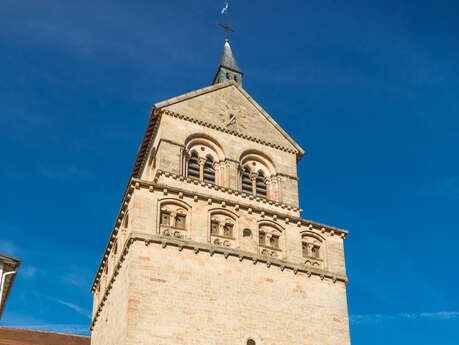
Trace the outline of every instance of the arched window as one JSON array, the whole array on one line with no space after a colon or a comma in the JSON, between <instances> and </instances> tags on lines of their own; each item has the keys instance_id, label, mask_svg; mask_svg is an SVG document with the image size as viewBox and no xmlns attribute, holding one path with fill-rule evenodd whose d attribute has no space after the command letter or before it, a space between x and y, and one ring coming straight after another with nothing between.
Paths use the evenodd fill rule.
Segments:
<instances>
[{"instance_id":1,"label":"arched window","mask_svg":"<svg viewBox=\"0 0 459 345\"><path fill-rule=\"evenodd\" d=\"M247 168L249 167L245 167L242 172L242 191L248 193L252 194L253 193L252 182L250 176L250 170Z\"/></svg>"},{"instance_id":2,"label":"arched window","mask_svg":"<svg viewBox=\"0 0 459 345\"><path fill-rule=\"evenodd\" d=\"M180 238L186 238L188 233L190 216L189 218L189 205L185 204L185 203L178 200L168 199L160 202L159 225L159 232L164 236Z\"/></svg>"},{"instance_id":3,"label":"arched window","mask_svg":"<svg viewBox=\"0 0 459 345\"><path fill-rule=\"evenodd\" d=\"M183 162L188 169L187 176L195 178L207 183L216 184L221 184L222 175L216 173L216 169L220 171L217 167L223 162L225 161L225 155L220 145L212 138L203 134L194 134L185 141L185 146L183 158ZM186 160L188 160L187 166L186 164ZM190 157L187 153L192 155Z\"/></svg>"},{"instance_id":4,"label":"arched window","mask_svg":"<svg viewBox=\"0 0 459 345\"><path fill-rule=\"evenodd\" d=\"M200 179L200 169L198 161L198 156L196 152L193 152L190 157L188 161L188 176L194 178Z\"/></svg>"},{"instance_id":5,"label":"arched window","mask_svg":"<svg viewBox=\"0 0 459 345\"><path fill-rule=\"evenodd\" d=\"M318 239L311 236L306 235L302 235L302 252L304 257L309 257L317 259L321 259L321 245L322 243Z\"/></svg>"},{"instance_id":6,"label":"arched window","mask_svg":"<svg viewBox=\"0 0 459 345\"><path fill-rule=\"evenodd\" d=\"M209 183L215 184L215 170L213 166L213 161L212 157L207 157L207 158L204 165L203 177L203 181Z\"/></svg>"},{"instance_id":7,"label":"arched window","mask_svg":"<svg viewBox=\"0 0 459 345\"><path fill-rule=\"evenodd\" d=\"M314 267L318 267L323 268L325 264L325 258L326 256L325 249L326 251L324 239L319 235L312 232L307 232L302 234L302 254L305 259L305 264L310 265Z\"/></svg>"},{"instance_id":8,"label":"arched window","mask_svg":"<svg viewBox=\"0 0 459 345\"><path fill-rule=\"evenodd\" d=\"M246 238L250 238L252 237L252 233L250 229L244 229L243 232L243 237Z\"/></svg>"},{"instance_id":9,"label":"arched window","mask_svg":"<svg viewBox=\"0 0 459 345\"><path fill-rule=\"evenodd\" d=\"M227 210L221 209L215 209L210 211L209 216L210 214L210 244L225 247L229 247L233 248L236 246L237 222L237 215Z\"/></svg>"},{"instance_id":10,"label":"arched window","mask_svg":"<svg viewBox=\"0 0 459 345\"><path fill-rule=\"evenodd\" d=\"M252 339L248 339L247 341L247 345L256 345L256 342Z\"/></svg>"},{"instance_id":11,"label":"arched window","mask_svg":"<svg viewBox=\"0 0 459 345\"><path fill-rule=\"evenodd\" d=\"M271 183L272 179L277 175L274 165L269 157L268 157L262 152L251 150L249 150L242 154L240 160L243 173L242 174L242 190L244 191L260 197L272 199L278 196L277 193L279 187L277 183L275 184Z\"/></svg>"},{"instance_id":12,"label":"arched window","mask_svg":"<svg viewBox=\"0 0 459 345\"><path fill-rule=\"evenodd\" d=\"M277 223L269 221L261 221L259 224L259 231L258 229L259 238L260 254L264 255L276 257L281 253L283 247L282 232L283 230Z\"/></svg>"},{"instance_id":13,"label":"arched window","mask_svg":"<svg viewBox=\"0 0 459 345\"><path fill-rule=\"evenodd\" d=\"M259 196L266 197L267 195L267 190L265 181L265 177L263 171L260 170L256 178L256 195Z\"/></svg>"}]
</instances>

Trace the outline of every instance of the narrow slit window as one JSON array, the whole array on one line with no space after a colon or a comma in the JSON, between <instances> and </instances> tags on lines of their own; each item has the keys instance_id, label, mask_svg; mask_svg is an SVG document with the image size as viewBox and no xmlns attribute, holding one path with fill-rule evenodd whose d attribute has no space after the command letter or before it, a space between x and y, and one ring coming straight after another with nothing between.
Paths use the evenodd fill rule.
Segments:
<instances>
[{"instance_id":1,"label":"narrow slit window","mask_svg":"<svg viewBox=\"0 0 459 345\"><path fill-rule=\"evenodd\" d=\"M225 224L223 231L224 229L224 236L229 237L233 237L233 224Z\"/></svg>"},{"instance_id":2,"label":"narrow slit window","mask_svg":"<svg viewBox=\"0 0 459 345\"><path fill-rule=\"evenodd\" d=\"M199 179L200 177L200 169L198 161L198 157L196 153L194 152L193 152L190 157L188 163L188 176L191 177Z\"/></svg>"},{"instance_id":3,"label":"narrow slit window","mask_svg":"<svg viewBox=\"0 0 459 345\"><path fill-rule=\"evenodd\" d=\"M245 168L242 173L242 191L248 193L252 194L253 190L252 189L252 182L250 178L250 172L248 168Z\"/></svg>"},{"instance_id":4,"label":"narrow slit window","mask_svg":"<svg viewBox=\"0 0 459 345\"><path fill-rule=\"evenodd\" d=\"M204 174L203 178L204 182L215 184L215 170L213 166L213 162L212 158L208 157L204 165Z\"/></svg>"},{"instance_id":5,"label":"narrow slit window","mask_svg":"<svg viewBox=\"0 0 459 345\"><path fill-rule=\"evenodd\" d=\"M311 250L311 253L314 258L319 258L319 246L313 246Z\"/></svg>"},{"instance_id":6,"label":"narrow slit window","mask_svg":"<svg viewBox=\"0 0 459 345\"><path fill-rule=\"evenodd\" d=\"M270 239L270 246L273 248L279 248L279 236L277 235L272 235Z\"/></svg>"},{"instance_id":7,"label":"narrow slit window","mask_svg":"<svg viewBox=\"0 0 459 345\"><path fill-rule=\"evenodd\" d=\"M182 229L185 229L186 225L186 216L181 214L177 214L175 218L175 227Z\"/></svg>"},{"instance_id":8,"label":"narrow slit window","mask_svg":"<svg viewBox=\"0 0 459 345\"><path fill-rule=\"evenodd\" d=\"M218 234L219 223L216 221L212 221L211 224L211 234L215 235L219 235Z\"/></svg>"},{"instance_id":9,"label":"narrow slit window","mask_svg":"<svg viewBox=\"0 0 459 345\"><path fill-rule=\"evenodd\" d=\"M170 213L166 211L161 211L160 218L160 224L163 225L170 226Z\"/></svg>"},{"instance_id":10,"label":"narrow slit window","mask_svg":"<svg viewBox=\"0 0 459 345\"><path fill-rule=\"evenodd\" d=\"M309 255L308 248L308 244L304 242L302 244L302 252L303 256L307 256Z\"/></svg>"},{"instance_id":11,"label":"narrow slit window","mask_svg":"<svg viewBox=\"0 0 459 345\"><path fill-rule=\"evenodd\" d=\"M260 171L256 179L256 195L259 196L265 197L267 196L267 192L264 174L262 173L264 172Z\"/></svg>"},{"instance_id":12,"label":"narrow slit window","mask_svg":"<svg viewBox=\"0 0 459 345\"><path fill-rule=\"evenodd\" d=\"M265 245L266 237L266 236L265 232L261 231L259 233L259 244L261 245Z\"/></svg>"}]
</instances>

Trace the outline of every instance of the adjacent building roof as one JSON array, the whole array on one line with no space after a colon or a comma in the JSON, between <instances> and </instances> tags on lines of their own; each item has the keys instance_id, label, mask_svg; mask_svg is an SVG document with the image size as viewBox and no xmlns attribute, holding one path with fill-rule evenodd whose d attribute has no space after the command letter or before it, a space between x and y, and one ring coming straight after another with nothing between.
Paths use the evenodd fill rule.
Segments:
<instances>
[{"instance_id":1,"label":"adjacent building roof","mask_svg":"<svg viewBox=\"0 0 459 345\"><path fill-rule=\"evenodd\" d=\"M3 345L90 345L90 337L86 336L82 336L48 332L29 330L12 328L0 327L0 344Z\"/></svg>"},{"instance_id":2,"label":"adjacent building roof","mask_svg":"<svg viewBox=\"0 0 459 345\"><path fill-rule=\"evenodd\" d=\"M16 273L22 260L16 258L1 254L0 255L0 275L4 275L4 273L16 271ZM5 275L5 282L3 282L3 289L0 298L0 320L9 295L15 279L16 274ZM0 287L1 285L1 279L2 277L0 276Z\"/></svg>"}]
</instances>

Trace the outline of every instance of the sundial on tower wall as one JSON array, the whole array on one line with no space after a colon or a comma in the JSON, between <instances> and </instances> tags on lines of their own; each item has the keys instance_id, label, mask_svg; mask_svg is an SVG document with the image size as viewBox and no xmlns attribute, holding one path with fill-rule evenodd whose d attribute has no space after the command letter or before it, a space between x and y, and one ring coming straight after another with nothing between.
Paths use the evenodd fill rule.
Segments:
<instances>
[{"instance_id":1,"label":"sundial on tower wall","mask_svg":"<svg viewBox=\"0 0 459 345\"><path fill-rule=\"evenodd\" d=\"M248 119L247 115L245 115L243 110L239 107L235 107L227 102L223 102L218 106L221 110L218 114L219 118L219 122L224 126L222 127L239 132L248 128Z\"/></svg>"}]
</instances>

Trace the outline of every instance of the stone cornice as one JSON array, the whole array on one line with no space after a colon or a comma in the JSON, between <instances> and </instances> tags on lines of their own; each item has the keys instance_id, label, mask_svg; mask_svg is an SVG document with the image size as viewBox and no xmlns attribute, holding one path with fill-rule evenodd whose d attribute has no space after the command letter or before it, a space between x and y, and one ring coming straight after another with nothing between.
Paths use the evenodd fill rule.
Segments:
<instances>
[{"instance_id":1,"label":"stone cornice","mask_svg":"<svg viewBox=\"0 0 459 345\"><path fill-rule=\"evenodd\" d=\"M197 90L178 96L172 98L155 104L153 108L159 109L190 99L228 87L235 87L247 101L253 105L266 119L269 122L280 132L285 139L290 142L295 149L294 151L296 155L298 161L301 159L305 152L282 128L239 84L232 80L230 80L225 82L216 84Z\"/></svg>"},{"instance_id":2,"label":"stone cornice","mask_svg":"<svg viewBox=\"0 0 459 345\"><path fill-rule=\"evenodd\" d=\"M195 198L207 200L230 207L236 207L246 209L251 212L259 213L266 217L279 218L294 223L299 227L304 226L310 229L316 229L323 233L328 233L331 235L337 235L344 239L347 235L348 231L309 220L283 213L282 211L276 212L271 209L263 207L255 207L246 203L231 201L208 194L191 192L184 189L165 185L133 178L131 178L130 182L123 198L121 207L117 217L103 256L91 288L91 292L94 292L96 287L103 272L103 268L106 264L112 247L133 192L137 188L147 188L151 191L160 191L178 195L184 195ZM162 175L176 179L186 183L199 184L203 182L167 172L158 171L155 179ZM217 190L225 192L229 195L238 193L238 195L245 194L248 199L257 200L257 198L251 195L212 184L203 184ZM263 198L258 198L258 201L269 204L281 207L281 203ZM302 210L282 203L286 211L297 211L301 212Z\"/></svg>"},{"instance_id":3,"label":"stone cornice","mask_svg":"<svg viewBox=\"0 0 459 345\"><path fill-rule=\"evenodd\" d=\"M216 202L221 202L225 201L229 204L235 203L232 201L227 201L227 199L219 198L211 194L188 192L179 188L175 188L170 186L157 183L158 178L162 176L169 177L185 183L205 186L211 189L225 193L229 195L233 195L240 196L247 199L258 201L265 204L273 205L282 209L301 213L303 211L301 208L274 200L262 197L225 187L210 183L204 182L194 178L188 177L165 171L157 170L153 182L137 179L132 180L134 183L138 183L145 187L153 186L161 190L165 188L171 191L176 191L182 192L186 195L194 197L196 195L201 198L206 200L211 197ZM245 203L241 202L238 204L241 205ZM251 206L251 208L256 209ZM271 211L266 210L267 212Z\"/></svg>"},{"instance_id":4,"label":"stone cornice","mask_svg":"<svg viewBox=\"0 0 459 345\"><path fill-rule=\"evenodd\" d=\"M338 281L347 284L349 279L344 275L336 274L327 270L320 269L305 265L301 265L255 253L247 252L235 249L220 247L205 243L171 238L153 234L141 233L131 233L128 238L114 268L113 272L101 297L90 326L90 330L92 331L106 302L118 274L127 255L132 244L137 241L142 241L147 246L154 244L158 244L163 248L170 246L176 247L180 251L184 249L189 250L193 250L195 254L203 253L207 253L212 256L216 254L223 255L226 259L230 256L238 258L241 262L245 261L249 261L254 264L266 264L267 268L273 266L277 266L281 271L290 272L294 274L303 273L310 277L311 275L318 276L322 279L328 279L335 283Z\"/></svg>"},{"instance_id":5,"label":"stone cornice","mask_svg":"<svg viewBox=\"0 0 459 345\"><path fill-rule=\"evenodd\" d=\"M214 129L218 131L236 136L250 141L254 142L286 152L297 155L298 151L294 149L289 148L276 144L268 142L262 139L245 134L241 133L237 131L226 128L213 123L211 123L189 116L171 111L166 109L162 109L161 112L163 114L178 118L190 122L195 123L208 128Z\"/></svg>"}]
</instances>

